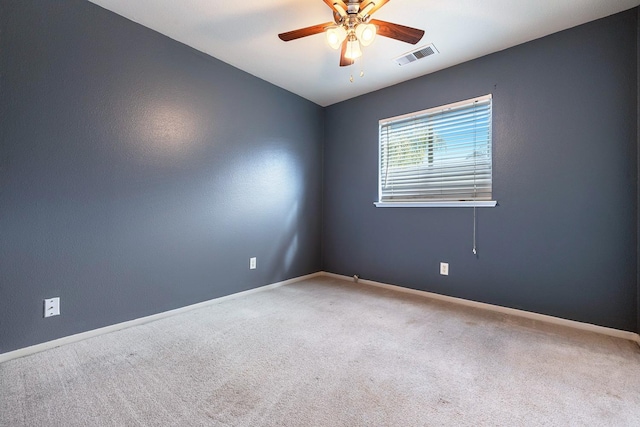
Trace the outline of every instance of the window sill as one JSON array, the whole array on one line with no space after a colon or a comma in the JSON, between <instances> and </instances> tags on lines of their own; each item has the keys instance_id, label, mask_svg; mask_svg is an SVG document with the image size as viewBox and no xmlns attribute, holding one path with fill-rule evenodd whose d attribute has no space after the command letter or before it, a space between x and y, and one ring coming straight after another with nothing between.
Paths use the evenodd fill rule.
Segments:
<instances>
[{"instance_id":1,"label":"window sill","mask_svg":"<svg viewBox=\"0 0 640 427\"><path fill-rule=\"evenodd\" d=\"M417 207L421 208L426 207L435 207L439 208L444 207L494 207L497 205L497 201L436 201L432 202L374 202L374 205L379 208L413 208Z\"/></svg>"}]
</instances>

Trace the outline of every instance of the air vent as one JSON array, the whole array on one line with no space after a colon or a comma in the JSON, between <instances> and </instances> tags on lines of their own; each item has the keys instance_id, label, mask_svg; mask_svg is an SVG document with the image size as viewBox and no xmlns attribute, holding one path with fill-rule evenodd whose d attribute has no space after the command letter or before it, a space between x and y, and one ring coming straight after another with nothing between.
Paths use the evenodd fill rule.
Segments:
<instances>
[{"instance_id":1,"label":"air vent","mask_svg":"<svg viewBox=\"0 0 640 427\"><path fill-rule=\"evenodd\" d=\"M429 44L431 45L425 46L396 58L394 60L397 64L401 66L435 54L440 53L433 44Z\"/></svg>"}]
</instances>

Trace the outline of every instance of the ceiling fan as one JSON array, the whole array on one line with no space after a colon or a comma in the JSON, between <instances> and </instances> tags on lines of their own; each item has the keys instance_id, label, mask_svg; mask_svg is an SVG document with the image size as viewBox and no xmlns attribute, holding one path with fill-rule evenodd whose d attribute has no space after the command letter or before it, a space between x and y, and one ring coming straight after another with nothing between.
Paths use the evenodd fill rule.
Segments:
<instances>
[{"instance_id":1,"label":"ceiling fan","mask_svg":"<svg viewBox=\"0 0 640 427\"><path fill-rule=\"evenodd\" d=\"M372 42L376 34L416 45L424 34L423 30L370 18L373 13L391 0L340 0L322 0L333 10L334 22L328 22L279 34L278 37L285 42L324 32L331 47L335 49L341 48L340 66L348 66L353 64L357 58L363 55L360 46L368 46Z\"/></svg>"}]
</instances>

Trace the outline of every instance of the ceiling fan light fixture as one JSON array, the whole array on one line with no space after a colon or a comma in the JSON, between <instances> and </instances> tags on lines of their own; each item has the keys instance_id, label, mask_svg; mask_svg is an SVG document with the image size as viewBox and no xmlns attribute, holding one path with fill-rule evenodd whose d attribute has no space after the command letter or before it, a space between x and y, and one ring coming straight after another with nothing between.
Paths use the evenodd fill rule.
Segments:
<instances>
[{"instance_id":1,"label":"ceiling fan light fixture","mask_svg":"<svg viewBox=\"0 0 640 427\"><path fill-rule=\"evenodd\" d=\"M327 29L326 34L327 42L332 48L337 50L341 45L345 38L346 38L347 34L346 30L341 26L333 27Z\"/></svg>"},{"instance_id":2,"label":"ceiling fan light fixture","mask_svg":"<svg viewBox=\"0 0 640 427\"><path fill-rule=\"evenodd\" d=\"M344 56L348 59L354 60L362 56L362 52L361 50L359 41L357 39L353 40L348 40L347 45L346 51Z\"/></svg>"},{"instance_id":3,"label":"ceiling fan light fixture","mask_svg":"<svg viewBox=\"0 0 640 427\"><path fill-rule=\"evenodd\" d=\"M385 37L412 44L417 44L426 33L422 30L375 19L371 19L371 15L391 0L323 0L333 11L333 21L323 23L278 34L280 40L287 42L309 36L324 33L328 44L335 50L341 49L339 66L343 67L353 65L356 59L362 56L362 46L368 46L373 42L378 32Z\"/></svg>"},{"instance_id":4,"label":"ceiling fan light fixture","mask_svg":"<svg viewBox=\"0 0 640 427\"><path fill-rule=\"evenodd\" d=\"M362 23L364 24L359 24L356 28L356 36L362 45L366 47L372 43L376 35L377 29L375 25L371 24L366 24Z\"/></svg>"}]
</instances>

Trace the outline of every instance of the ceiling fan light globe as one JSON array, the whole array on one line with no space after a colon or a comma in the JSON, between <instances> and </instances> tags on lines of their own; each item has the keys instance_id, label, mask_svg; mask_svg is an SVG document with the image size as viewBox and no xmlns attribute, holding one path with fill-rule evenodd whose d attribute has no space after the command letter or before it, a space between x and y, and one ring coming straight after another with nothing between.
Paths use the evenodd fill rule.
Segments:
<instances>
[{"instance_id":1,"label":"ceiling fan light globe","mask_svg":"<svg viewBox=\"0 0 640 427\"><path fill-rule=\"evenodd\" d=\"M348 59L354 60L362 56L362 52L358 40L350 40L349 42L348 40L346 51L344 56Z\"/></svg>"},{"instance_id":2,"label":"ceiling fan light globe","mask_svg":"<svg viewBox=\"0 0 640 427\"><path fill-rule=\"evenodd\" d=\"M366 47L372 43L375 38L377 30L376 26L372 24L361 24L356 27L356 36L362 45Z\"/></svg>"},{"instance_id":3,"label":"ceiling fan light globe","mask_svg":"<svg viewBox=\"0 0 640 427\"><path fill-rule=\"evenodd\" d=\"M335 27L329 28L326 32L326 36L328 44L334 49L339 49L347 34L345 28L341 27Z\"/></svg>"}]
</instances>

